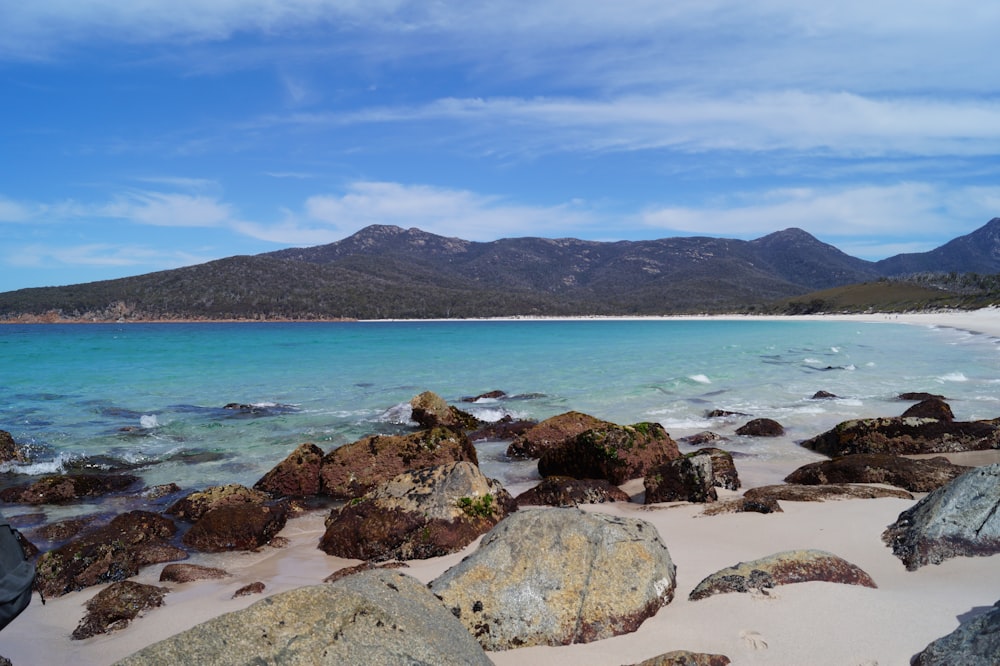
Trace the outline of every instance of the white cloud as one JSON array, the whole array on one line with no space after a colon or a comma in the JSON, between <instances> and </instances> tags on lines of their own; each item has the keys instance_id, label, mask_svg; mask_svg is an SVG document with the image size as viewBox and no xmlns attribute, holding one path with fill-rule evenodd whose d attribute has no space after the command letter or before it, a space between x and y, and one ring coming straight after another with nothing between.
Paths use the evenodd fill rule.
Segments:
<instances>
[{"instance_id":1,"label":"white cloud","mask_svg":"<svg viewBox=\"0 0 1000 666\"><path fill-rule=\"evenodd\" d=\"M33 216L33 212L30 207L22 203L0 196L0 222L25 222L30 220Z\"/></svg>"},{"instance_id":2,"label":"white cloud","mask_svg":"<svg viewBox=\"0 0 1000 666\"><path fill-rule=\"evenodd\" d=\"M9 266L17 268L90 267L119 267L142 266L151 270L155 268L172 268L207 261L211 259L184 252L166 252L161 250L133 244L119 245L108 243L91 243L72 246L62 246L34 244L18 247L15 252L7 253L4 263Z\"/></svg>"},{"instance_id":3,"label":"white cloud","mask_svg":"<svg viewBox=\"0 0 1000 666\"><path fill-rule=\"evenodd\" d=\"M235 220L233 207L213 197L149 191L138 191L118 196L113 202L97 208L93 211L97 216L124 219L141 224L171 227L221 227L231 225Z\"/></svg>"}]
</instances>

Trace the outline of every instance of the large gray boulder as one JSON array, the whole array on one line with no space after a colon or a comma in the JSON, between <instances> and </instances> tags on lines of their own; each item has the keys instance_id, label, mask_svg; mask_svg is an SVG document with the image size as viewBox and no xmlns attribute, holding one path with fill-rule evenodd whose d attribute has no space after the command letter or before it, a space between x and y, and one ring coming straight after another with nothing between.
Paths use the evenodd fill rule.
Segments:
<instances>
[{"instance_id":1,"label":"large gray boulder","mask_svg":"<svg viewBox=\"0 0 1000 666\"><path fill-rule=\"evenodd\" d=\"M646 521L585 512L575 508L540 508L519 511L498 524L483 540L475 552L431 583L431 588L487 650L502 650L531 645L559 645L588 642L634 631L643 621L673 599L676 569L655 528Z\"/></svg>"},{"instance_id":2,"label":"large gray boulder","mask_svg":"<svg viewBox=\"0 0 1000 666\"><path fill-rule=\"evenodd\" d=\"M491 663L481 648L463 626L427 588L415 579L395 571L375 569L343 578L333 583L300 588L263 599L245 609L220 616L146 648L118 662L122 666L158 666L162 664L210 664L214 666L257 664L273 664L310 666L352 664L381 665L414 664L466 665Z\"/></svg>"},{"instance_id":3,"label":"large gray boulder","mask_svg":"<svg viewBox=\"0 0 1000 666\"><path fill-rule=\"evenodd\" d=\"M517 507L513 499L498 481L486 477L475 464L467 462L455 462L399 475L360 498L341 508L332 510L319 546L327 554L345 558L375 561L421 559L445 555L460 550L490 529Z\"/></svg>"},{"instance_id":4,"label":"large gray boulder","mask_svg":"<svg viewBox=\"0 0 1000 666\"><path fill-rule=\"evenodd\" d=\"M952 666L959 663L965 666L996 666L1000 661L1000 600L992 609L981 615L963 621L955 631L932 642L911 661L911 666Z\"/></svg>"},{"instance_id":5,"label":"large gray boulder","mask_svg":"<svg viewBox=\"0 0 1000 666\"><path fill-rule=\"evenodd\" d=\"M926 496L914 506L900 514L896 522L889 526L882 535L883 540L892 547L893 553L902 560L908 570L914 570L929 563L938 564L949 558L959 556L989 556L1000 552L1000 462L989 466L973 469Z\"/></svg>"}]
</instances>

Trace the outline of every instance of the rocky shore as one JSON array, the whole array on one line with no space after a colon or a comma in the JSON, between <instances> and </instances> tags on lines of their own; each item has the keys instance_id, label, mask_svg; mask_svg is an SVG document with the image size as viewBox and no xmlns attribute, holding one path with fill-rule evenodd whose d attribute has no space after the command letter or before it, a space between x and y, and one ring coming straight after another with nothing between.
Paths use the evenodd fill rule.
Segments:
<instances>
[{"instance_id":1,"label":"rocky shore","mask_svg":"<svg viewBox=\"0 0 1000 666\"><path fill-rule=\"evenodd\" d=\"M995 571L1000 548L1000 419L959 422L942 396L903 395L900 413L843 423L800 444L830 458L791 470L782 485L745 488L725 439L710 433L677 442L657 423L615 424L572 411L544 421L485 424L430 392L410 401L415 427L409 435L368 437L329 451L306 442L250 487L226 484L192 492L171 485L146 488L130 474L56 476L4 489L0 498L36 551L40 597L0 635L0 653L15 663L247 663L252 657L288 663L357 663L802 664L944 664L938 654L963 655L961 663L990 663L1000 652L987 630L1000 590ZM509 441L509 457L536 460L543 482L505 488L479 471L474 441ZM84 503L100 497L101 510L49 524L32 517L32 505ZM776 425L747 419L748 436L769 437ZM14 440L0 436L0 458L23 455Z\"/></svg>"}]
</instances>

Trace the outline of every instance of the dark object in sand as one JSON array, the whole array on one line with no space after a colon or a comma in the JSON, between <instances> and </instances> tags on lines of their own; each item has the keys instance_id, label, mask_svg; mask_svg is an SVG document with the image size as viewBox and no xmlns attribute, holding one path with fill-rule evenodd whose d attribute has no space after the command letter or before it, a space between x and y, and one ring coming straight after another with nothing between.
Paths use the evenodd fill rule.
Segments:
<instances>
[{"instance_id":1,"label":"dark object in sand","mask_svg":"<svg viewBox=\"0 0 1000 666\"><path fill-rule=\"evenodd\" d=\"M863 483L892 485L914 492L930 492L968 471L971 468L952 464L947 458L914 459L888 454L856 454L808 464L796 469L784 479L787 483L809 485L839 483Z\"/></svg>"},{"instance_id":2,"label":"dark object in sand","mask_svg":"<svg viewBox=\"0 0 1000 666\"><path fill-rule=\"evenodd\" d=\"M125 628L133 620L145 611L162 605L164 595L170 591L166 588L143 584L132 581L120 581L112 584L97 594L86 603L87 612L71 636L75 641Z\"/></svg>"}]
</instances>

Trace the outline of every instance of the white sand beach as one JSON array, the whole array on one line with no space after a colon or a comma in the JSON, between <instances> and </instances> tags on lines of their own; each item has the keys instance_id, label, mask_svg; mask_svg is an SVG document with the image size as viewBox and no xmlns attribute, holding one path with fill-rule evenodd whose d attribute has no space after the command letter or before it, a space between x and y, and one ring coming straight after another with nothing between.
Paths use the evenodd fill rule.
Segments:
<instances>
[{"instance_id":1,"label":"white sand beach","mask_svg":"<svg viewBox=\"0 0 1000 666\"><path fill-rule=\"evenodd\" d=\"M980 612L1000 599L1000 556L953 559L909 573L881 539L882 530L914 502L895 498L808 503L782 502L784 513L702 516L703 505L682 504L643 506L637 503L588 506L584 509L641 518L655 526L678 568L675 599L631 634L587 644L527 648L489 654L497 665L568 664L613 666L638 662L665 652L682 649L728 655L734 664L789 666L895 666L905 664L928 643L954 630L963 615ZM41 603L36 595L29 608L0 634L0 653L18 666L61 664L107 665L137 650L222 613L243 608L261 599L260 594L232 599L233 591L253 581L265 582L264 596L319 582L333 571L358 562L329 557L317 548L325 514L315 513L291 519L281 535L289 541L283 548L266 547L259 552L198 556L193 562L226 568L233 576L222 580L169 585L164 607L154 609L123 630L79 642L69 638L84 614L84 603L100 590L100 586ZM727 566L790 549L820 549L829 551L864 569L877 583L878 589L816 582L781 586L768 595L724 594L689 602L688 593L705 577ZM973 311L890 315L829 315L836 318L953 327L1000 338L1000 308ZM410 562L404 572L428 583L462 558L469 550L448 557ZM1000 462L1000 452L987 452L955 460L967 465ZM135 579L157 585L161 566L151 566ZM528 488L509 488L513 495ZM723 491L725 498L739 494Z\"/></svg>"}]
</instances>

